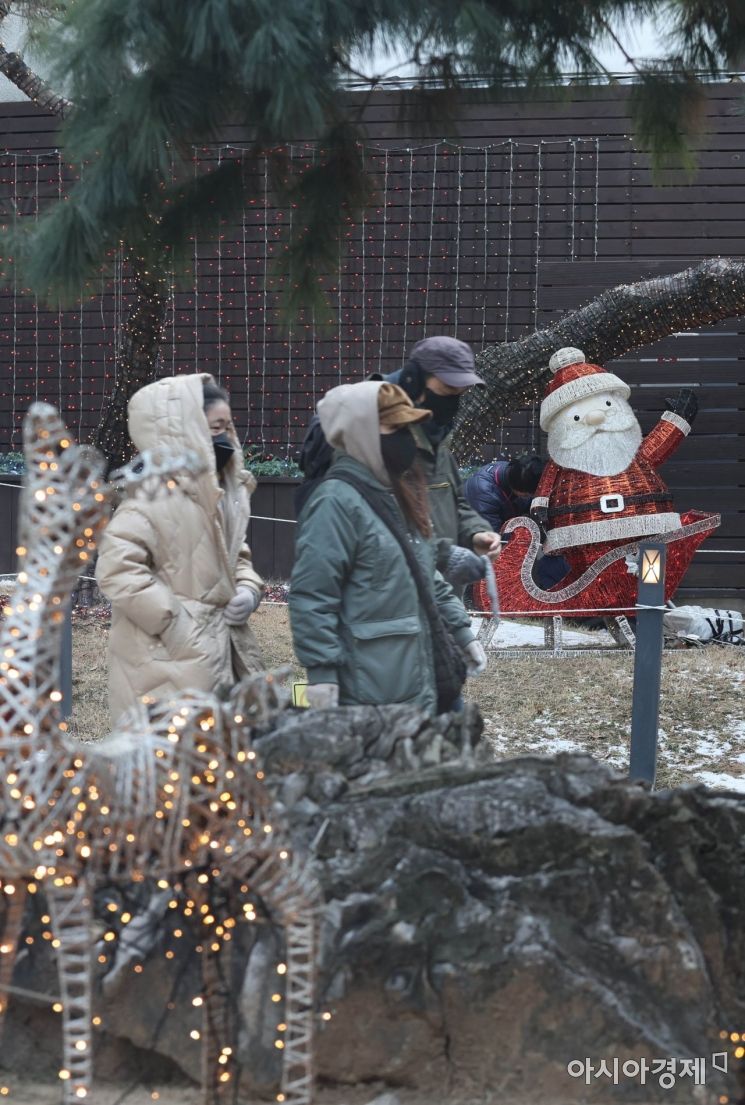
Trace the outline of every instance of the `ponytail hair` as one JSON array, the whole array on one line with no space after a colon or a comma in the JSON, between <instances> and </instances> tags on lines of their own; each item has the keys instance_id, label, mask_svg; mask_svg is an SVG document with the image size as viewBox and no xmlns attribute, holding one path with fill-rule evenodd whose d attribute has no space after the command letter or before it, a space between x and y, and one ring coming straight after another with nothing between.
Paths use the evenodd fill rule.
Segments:
<instances>
[{"instance_id":1,"label":"ponytail hair","mask_svg":"<svg viewBox=\"0 0 745 1105\"><path fill-rule=\"evenodd\" d=\"M416 461L412 467L400 477L389 472L392 488L398 504L408 524L423 537L427 539L432 536L432 528L430 518L426 479L420 463Z\"/></svg>"}]
</instances>

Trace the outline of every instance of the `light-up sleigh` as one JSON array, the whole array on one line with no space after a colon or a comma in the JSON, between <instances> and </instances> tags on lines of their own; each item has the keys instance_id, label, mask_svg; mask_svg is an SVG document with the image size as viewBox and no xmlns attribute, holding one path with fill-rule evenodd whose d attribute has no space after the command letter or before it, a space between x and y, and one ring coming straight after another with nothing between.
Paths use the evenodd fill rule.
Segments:
<instances>
[{"instance_id":1,"label":"light-up sleigh","mask_svg":"<svg viewBox=\"0 0 745 1105\"><path fill-rule=\"evenodd\" d=\"M640 538L604 550L581 574L570 571L564 579L548 590L543 589L534 581L534 570L541 546L540 532L535 522L527 517L516 517L507 522L502 531L504 542L502 553L494 565L502 615L550 618L546 630L546 645L554 651L560 649L561 619L565 615L575 619L604 618L607 627L618 644L633 647L634 637L627 619L635 613L638 579L632 567L638 560ZM648 539L667 545L665 580L665 598L668 602L677 590L699 546L720 525L720 514L689 511L681 515L680 528ZM474 587L474 605L478 611L489 611L490 606L484 582ZM486 629L487 640L494 635Z\"/></svg>"}]
</instances>

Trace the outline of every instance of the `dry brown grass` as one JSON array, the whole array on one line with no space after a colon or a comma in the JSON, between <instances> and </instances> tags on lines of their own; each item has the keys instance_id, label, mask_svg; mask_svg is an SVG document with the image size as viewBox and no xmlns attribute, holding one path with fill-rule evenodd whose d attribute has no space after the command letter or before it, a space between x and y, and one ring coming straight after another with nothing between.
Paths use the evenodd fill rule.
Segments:
<instances>
[{"instance_id":1,"label":"dry brown grass","mask_svg":"<svg viewBox=\"0 0 745 1105\"><path fill-rule=\"evenodd\" d=\"M478 702L485 720L485 733L498 759L526 753L551 754L564 748L582 749L622 769L627 765L633 668L631 654L620 652L606 656L585 656L568 659L501 659L498 652L491 653L487 673L468 685L467 695ZM711 646L704 649L664 654L660 723L658 786L676 785L698 779L719 786L745 785L745 709L745 649ZM74 730L81 738L100 738L107 732L106 675L106 640L109 630L97 619L77 622L74 631ZM251 619L268 668L291 663L297 680L304 676L294 656L286 606L263 604ZM707 772L724 777L718 780L707 777Z\"/></svg>"},{"instance_id":2,"label":"dry brown grass","mask_svg":"<svg viewBox=\"0 0 745 1105\"><path fill-rule=\"evenodd\" d=\"M620 651L606 656L590 656L567 659L499 659L497 653L491 655L488 676L470 684L467 694L477 700L485 720L485 732L498 758L526 753L548 754L564 749L581 749L622 769L627 766L630 730L633 657ZM745 650L712 646L706 649L664 653L660 708L657 787L679 785L703 776L704 771L740 776L745 770L745 738L742 701L745 684Z\"/></svg>"},{"instance_id":3,"label":"dry brown grass","mask_svg":"<svg viewBox=\"0 0 745 1105\"><path fill-rule=\"evenodd\" d=\"M100 617L100 612L94 609L87 614L83 612L76 616L73 632L73 715L71 731L79 738L85 740L102 739L109 731L110 720L108 708L107 671L108 626ZM264 603L252 617L251 624L259 643L267 668L275 668L292 663L295 680L303 681L304 673L294 657L286 607Z\"/></svg>"}]
</instances>

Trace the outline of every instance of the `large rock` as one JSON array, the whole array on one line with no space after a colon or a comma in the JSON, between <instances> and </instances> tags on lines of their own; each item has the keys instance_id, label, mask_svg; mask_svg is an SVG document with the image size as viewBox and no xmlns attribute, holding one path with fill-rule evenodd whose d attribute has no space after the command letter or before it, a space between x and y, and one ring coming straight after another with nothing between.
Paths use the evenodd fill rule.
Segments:
<instances>
[{"instance_id":1,"label":"large rock","mask_svg":"<svg viewBox=\"0 0 745 1105\"><path fill-rule=\"evenodd\" d=\"M710 1101L714 1092L733 1094L725 1076L708 1068L706 1088L681 1078L674 1094L649 1073L644 1087L638 1079L571 1078L566 1067L572 1060L695 1058L723 1050L719 1032L745 1026L745 800L696 787L650 794L586 756L530 757L496 763L473 755L480 724L474 712L432 723L406 708L287 715L257 745L298 848L313 848L326 902L321 923L319 1005L333 1014L318 1036L318 1073L326 1082L355 1084L384 1080L392 1089L414 1087L436 1102L450 1091L519 1102ZM167 1027L161 1026L155 1047L195 1076L198 1056L183 1045L196 1020L188 998L199 986L187 952L165 961L162 934L141 975L127 977L106 1003L107 1030L145 1048L166 999L181 989ZM279 934L269 926L246 926L235 946L231 971L244 1018L239 1050L255 1089L268 1093L277 1077L277 1055L272 1045Z\"/></svg>"}]
</instances>

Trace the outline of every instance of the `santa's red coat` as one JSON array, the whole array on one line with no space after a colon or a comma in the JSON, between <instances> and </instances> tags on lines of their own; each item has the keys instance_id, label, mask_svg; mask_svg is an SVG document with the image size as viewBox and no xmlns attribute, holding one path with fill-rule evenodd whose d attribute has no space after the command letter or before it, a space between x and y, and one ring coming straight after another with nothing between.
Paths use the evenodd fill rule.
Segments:
<instances>
[{"instance_id":1,"label":"santa's red coat","mask_svg":"<svg viewBox=\"0 0 745 1105\"><path fill-rule=\"evenodd\" d=\"M677 415L667 412L643 440L631 464L621 473L611 476L596 476L578 470L563 468L549 459L531 505L547 507L549 514L544 552L560 553L576 568L587 563L586 546L592 560L601 554L598 545L614 545L678 529L681 523L668 488L656 470L676 449L690 430L689 424Z\"/></svg>"}]
</instances>

